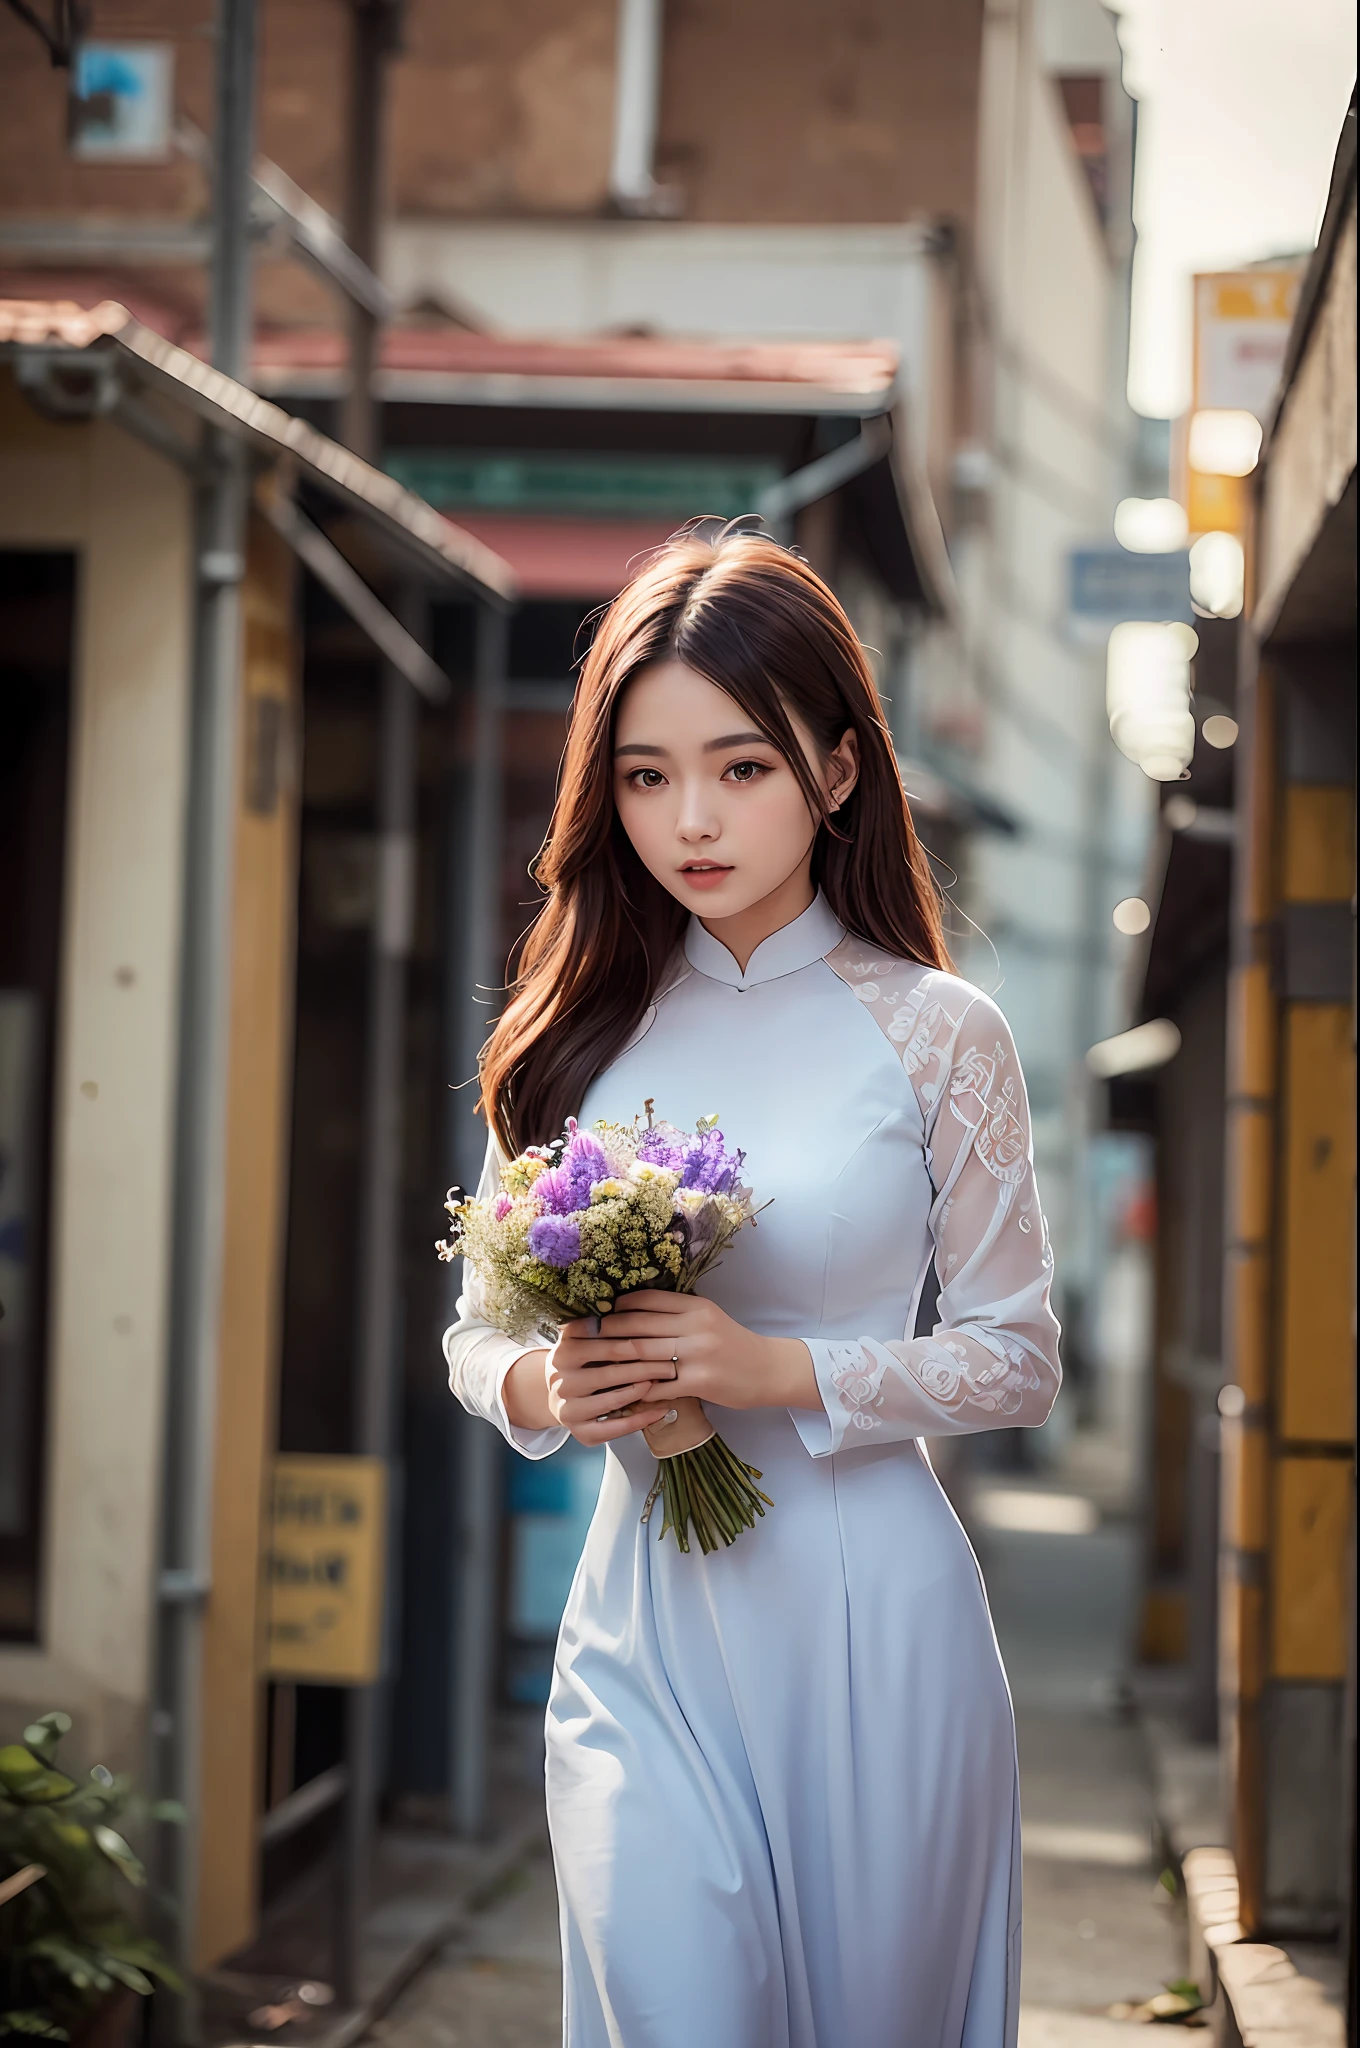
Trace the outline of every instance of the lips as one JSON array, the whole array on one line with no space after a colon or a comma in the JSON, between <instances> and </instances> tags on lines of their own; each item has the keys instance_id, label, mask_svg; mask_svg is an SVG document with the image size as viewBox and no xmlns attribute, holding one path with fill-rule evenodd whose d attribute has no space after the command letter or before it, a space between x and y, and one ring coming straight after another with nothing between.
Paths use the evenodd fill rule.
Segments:
<instances>
[{"instance_id":1,"label":"lips","mask_svg":"<svg viewBox=\"0 0 1360 2048\"><path fill-rule=\"evenodd\" d=\"M714 887L733 871L730 866L715 864L683 866L679 872L690 885L701 889Z\"/></svg>"}]
</instances>

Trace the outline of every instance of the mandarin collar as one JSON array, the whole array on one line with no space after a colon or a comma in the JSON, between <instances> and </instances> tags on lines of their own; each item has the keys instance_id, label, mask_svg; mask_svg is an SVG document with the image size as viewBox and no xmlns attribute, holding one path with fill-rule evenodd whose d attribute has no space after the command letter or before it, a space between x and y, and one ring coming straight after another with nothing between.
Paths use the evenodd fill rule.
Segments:
<instances>
[{"instance_id":1,"label":"mandarin collar","mask_svg":"<svg viewBox=\"0 0 1360 2048\"><path fill-rule=\"evenodd\" d=\"M691 966L709 978L740 991L796 972L827 956L845 935L845 930L819 890L812 904L803 913L760 943L751 955L744 975L730 951L708 931L697 916L692 916L683 945Z\"/></svg>"}]
</instances>

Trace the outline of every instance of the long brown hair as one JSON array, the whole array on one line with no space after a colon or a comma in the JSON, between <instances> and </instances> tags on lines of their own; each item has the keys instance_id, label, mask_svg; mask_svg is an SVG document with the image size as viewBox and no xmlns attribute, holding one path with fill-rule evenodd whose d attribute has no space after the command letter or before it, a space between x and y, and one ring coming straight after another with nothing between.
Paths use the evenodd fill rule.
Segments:
<instances>
[{"instance_id":1,"label":"long brown hair","mask_svg":"<svg viewBox=\"0 0 1360 2048\"><path fill-rule=\"evenodd\" d=\"M613 800L613 736L616 708L630 681L649 665L674 656L728 694L788 761L821 823L814 842L812 878L845 928L890 956L948 969L938 893L912 822L873 674L841 604L806 563L764 536L729 528L714 540L683 532L652 557L606 610L579 676L555 812L534 872L547 897L521 946L510 1000L482 1052L482 1107L501 1144L510 1152L551 1139L635 1030L688 923L688 913L643 866L620 824ZM824 759L851 727L859 742L859 780L833 820L789 714L801 719Z\"/></svg>"}]
</instances>

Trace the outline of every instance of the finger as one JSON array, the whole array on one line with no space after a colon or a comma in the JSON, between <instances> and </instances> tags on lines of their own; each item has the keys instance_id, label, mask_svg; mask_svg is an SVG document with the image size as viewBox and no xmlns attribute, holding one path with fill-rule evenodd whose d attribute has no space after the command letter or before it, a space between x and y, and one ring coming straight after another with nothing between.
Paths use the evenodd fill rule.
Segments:
<instances>
[{"instance_id":1,"label":"finger","mask_svg":"<svg viewBox=\"0 0 1360 2048\"><path fill-rule=\"evenodd\" d=\"M629 1314L637 1310L661 1313L669 1315L684 1313L695 1297L657 1289L640 1289L630 1291L620 1299L611 1315Z\"/></svg>"},{"instance_id":2,"label":"finger","mask_svg":"<svg viewBox=\"0 0 1360 2048\"><path fill-rule=\"evenodd\" d=\"M641 1362L669 1363L673 1356L673 1345L670 1336L647 1338L593 1339L588 1347L589 1356L578 1361L569 1353L565 1359L560 1348L558 1352L559 1370L583 1371L594 1368L613 1369L620 1365Z\"/></svg>"},{"instance_id":3,"label":"finger","mask_svg":"<svg viewBox=\"0 0 1360 2048\"><path fill-rule=\"evenodd\" d=\"M565 1393L594 1396L604 1391L642 1379L652 1382L672 1380L677 1374L668 1357L664 1360L650 1361L635 1358L604 1366L585 1366L569 1369L559 1368L554 1377Z\"/></svg>"},{"instance_id":4,"label":"finger","mask_svg":"<svg viewBox=\"0 0 1360 2048\"><path fill-rule=\"evenodd\" d=\"M673 1347L676 1337L684 1331L688 1320L628 1312L610 1319L608 1338L593 1340L601 1343L650 1339Z\"/></svg>"},{"instance_id":5,"label":"finger","mask_svg":"<svg viewBox=\"0 0 1360 2048\"><path fill-rule=\"evenodd\" d=\"M670 1411L664 1407L650 1407L632 1416L603 1423L593 1423L575 1428L570 1433L583 1443L593 1445L606 1443L633 1433L637 1433L661 1422Z\"/></svg>"},{"instance_id":6,"label":"finger","mask_svg":"<svg viewBox=\"0 0 1360 2048\"><path fill-rule=\"evenodd\" d=\"M652 1382L639 1382L627 1386L576 1393L566 1393L560 1400L561 1417L566 1426L571 1427L579 1421L599 1419L603 1412L602 1403L607 1403L610 1408L622 1408L650 1397L654 1398Z\"/></svg>"},{"instance_id":7,"label":"finger","mask_svg":"<svg viewBox=\"0 0 1360 2048\"><path fill-rule=\"evenodd\" d=\"M656 1337L594 1337L591 1343L574 1346L567 1353L573 1372L584 1372L587 1366L613 1366L633 1358L654 1358L660 1363L676 1351L676 1340L670 1331ZM578 1359L578 1350L587 1355Z\"/></svg>"}]
</instances>

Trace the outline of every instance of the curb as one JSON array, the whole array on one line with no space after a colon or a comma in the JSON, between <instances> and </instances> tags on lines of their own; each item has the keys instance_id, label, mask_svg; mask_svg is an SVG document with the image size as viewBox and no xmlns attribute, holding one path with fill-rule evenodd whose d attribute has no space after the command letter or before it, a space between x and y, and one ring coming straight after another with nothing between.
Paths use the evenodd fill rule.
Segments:
<instances>
[{"instance_id":1,"label":"curb","mask_svg":"<svg viewBox=\"0 0 1360 2048\"><path fill-rule=\"evenodd\" d=\"M1234 1855L1225 1842L1217 1790L1217 1751L1188 1741L1161 1705L1135 1685L1135 1697L1151 1773L1156 1829L1169 1863L1180 1872L1189 1917L1187 1974L1201 1989L1214 2048L1345 2048L1345 2018L1315 1980L1302 1976L1284 1949L1248 1939L1241 1921L1238 1875Z\"/></svg>"}]
</instances>

